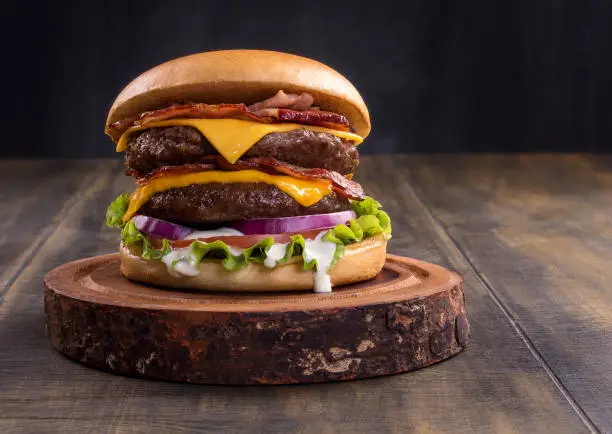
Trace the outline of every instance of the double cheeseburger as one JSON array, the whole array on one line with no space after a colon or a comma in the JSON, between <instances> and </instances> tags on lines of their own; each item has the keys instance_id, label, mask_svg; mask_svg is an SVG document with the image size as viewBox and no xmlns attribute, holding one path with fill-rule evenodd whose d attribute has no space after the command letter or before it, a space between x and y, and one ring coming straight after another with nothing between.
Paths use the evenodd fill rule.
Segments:
<instances>
[{"instance_id":1,"label":"double cheeseburger","mask_svg":"<svg viewBox=\"0 0 612 434\"><path fill-rule=\"evenodd\" d=\"M121 228L121 273L128 279L159 286L203 290L256 291L312 290L329 293L332 287L374 278L383 267L391 226L388 215L352 178L360 160L357 147L371 131L368 111L359 93L343 75L314 60L283 53L253 50L232 50L201 53L172 60L143 73L123 89L109 111L105 132L116 143L117 152L125 152L126 174L133 177L138 187L130 194L122 194L107 208L107 225Z\"/></svg>"}]
</instances>

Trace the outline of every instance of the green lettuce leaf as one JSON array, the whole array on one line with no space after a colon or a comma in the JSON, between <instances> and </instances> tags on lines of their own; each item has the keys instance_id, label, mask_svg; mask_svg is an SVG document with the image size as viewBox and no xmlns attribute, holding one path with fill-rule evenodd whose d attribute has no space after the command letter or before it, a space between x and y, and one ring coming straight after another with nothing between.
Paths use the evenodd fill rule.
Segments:
<instances>
[{"instance_id":1,"label":"green lettuce leaf","mask_svg":"<svg viewBox=\"0 0 612 434\"><path fill-rule=\"evenodd\" d=\"M389 238L391 235L392 228L390 218L386 212L382 211L378 211L376 215L379 220L379 223L383 231Z\"/></svg>"},{"instance_id":2,"label":"green lettuce leaf","mask_svg":"<svg viewBox=\"0 0 612 434\"><path fill-rule=\"evenodd\" d=\"M364 232L364 237L367 237L382 233L389 237L391 234L392 229L390 219L387 213L381 210L382 205L371 197L366 197L364 200L352 202L352 206L358 217L357 221ZM372 216L376 218L379 222L373 221Z\"/></svg>"},{"instance_id":3,"label":"green lettuce leaf","mask_svg":"<svg viewBox=\"0 0 612 434\"><path fill-rule=\"evenodd\" d=\"M362 215L356 219L357 223L362 230L365 238L373 236L383 232L383 228L381 227L379 219L376 215Z\"/></svg>"},{"instance_id":4,"label":"green lettuce leaf","mask_svg":"<svg viewBox=\"0 0 612 434\"><path fill-rule=\"evenodd\" d=\"M310 261L307 261L304 256L305 246L305 240L302 235L298 234L291 237L289 242L287 244L284 257L276 262L279 265L285 264L295 257L300 257L302 261L304 271L305 270L312 269L316 269L317 265L317 261L314 259Z\"/></svg>"},{"instance_id":5,"label":"green lettuce leaf","mask_svg":"<svg viewBox=\"0 0 612 434\"><path fill-rule=\"evenodd\" d=\"M353 201L351 205L357 216L366 215L375 215L382 206L379 202L374 199L370 197L366 197L364 200L358 201Z\"/></svg>"},{"instance_id":6,"label":"green lettuce leaf","mask_svg":"<svg viewBox=\"0 0 612 434\"><path fill-rule=\"evenodd\" d=\"M361 227L358 222L354 219L353 219L349 222L350 230L352 231L354 239L358 242L362 240L364 235L363 229Z\"/></svg>"},{"instance_id":7,"label":"green lettuce leaf","mask_svg":"<svg viewBox=\"0 0 612 434\"><path fill-rule=\"evenodd\" d=\"M305 241L302 235L297 235L291 236L291 238L287 245L285 252L285 256L281 259L277 261L277 264L284 264L288 262L293 257L298 256L302 256L305 248Z\"/></svg>"},{"instance_id":8,"label":"green lettuce leaf","mask_svg":"<svg viewBox=\"0 0 612 434\"><path fill-rule=\"evenodd\" d=\"M223 242L218 240L210 243L205 243L195 240L190 246L194 259L192 265L197 268L203 259L214 259L221 260L224 268L229 271L238 270L247 267L247 262L243 256L236 256L232 255L227 245Z\"/></svg>"},{"instance_id":9,"label":"green lettuce leaf","mask_svg":"<svg viewBox=\"0 0 612 434\"><path fill-rule=\"evenodd\" d=\"M242 253L246 260L247 261L253 261L259 263L263 263L266 257L267 252L274 243L274 238L269 237L262 240L256 244L246 249L244 249Z\"/></svg>"},{"instance_id":10,"label":"green lettuce leaf","mask_svg":"<svg viewBox=\"0 0 612 434\"><path fill-rule=\"evenodd\" d=\"M346 246L372 236L382 233L389 237L391 233L391 224L389 216L385 212L380 210L381 205L375 200L370 197L361 201L352 203L352 207L358 217L350 221L348 226L344 224L338 225L328 231L323 238L324 240L336 243L337 247L330 268L334 266L342 257Z\"/></svg>"},{"instance_id":11,"label":"green lettuce leaf","mask_svg":"<svg viewBox=\"0 0 612 434\"><path fill-rule=\"evenodd\" d=\"M226 244L222 241L218 240L210 243L206 243L196 240L190 246L194 259L192 265L197 268L203 259L216 259L221 260L224 268L229 271L235 271L246 267L249 261L258 262L260 263L264 261L267 251L274 242L273 238L269 237L264 239L250 247L243 250L240 255L234 255Z\"/></svg>"},{"instance_id":12,"label":"green lettuce leaf","mask_svg":"<svg viewBox=\"0 0 612 434\"><path fill-rule=\"evenodd\" d=\"M305 240L302 235L297 234L291 237L289 244L286 249L285 260L288 261L291 257L298 256L302 256L304 252L305 248Z\"/></svg>"},{"instance_id":13,"label":"green lettuce leaf","mask_svg":"<svg viewBox=\"0 0 612 434\"><path fill-rule=\"evenodd\" d=\"M106 222L107 226L112 227L121 228L124 224L122 220L124 215L127 211L129 204L129 193L123 193L114 200L109 206L106 213Z\"/></svg>"},{"instance_id":14,"label":"green lettuce leaf","mask_svg":"<svg viewBox=\"0 0 612 434\"><path fill-rule=\"evenodd\" d=\"M130 220L124 227L121 234L121 239L124 244L140 245L142 249L142 258L147 260L156 259L160 259L165 255L171 251L171 248L168 240L164 239L162 242L162 249L154 249L149 241L137 228L133 220Z\"/></svg>"}]
</instances>

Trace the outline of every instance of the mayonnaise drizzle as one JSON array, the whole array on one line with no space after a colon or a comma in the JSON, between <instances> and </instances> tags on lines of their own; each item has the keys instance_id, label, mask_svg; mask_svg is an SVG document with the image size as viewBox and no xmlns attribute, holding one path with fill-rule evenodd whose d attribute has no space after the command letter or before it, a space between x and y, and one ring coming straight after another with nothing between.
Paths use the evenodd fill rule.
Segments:
<instances>
[{"instance_id":1,"label":"mayonnaise drizzle","mask_svg":"<svg viewBox=\"0 0 612 434\"><path fill-rule=\"evenodd\" d=\"M336 248L336 244L332 242L322 240L323 235L327 232L325 231L318 234L314 240L305 240L304 259L307 263L315 259L317 262L317 268L313 275L314 288L314 292L326 293L332 291L331 279L328 273Z\"/></svg>"},{"instance_id":2,"label":"mayonnaise drizzle","mask_svg":"<svg viewBox=\"0 0 612 434\"><path fill-rule=\"evenodd\" d=\"M207 238L221 236L241 236L245 234L235 229L226 227L222 227L214 230L204 231L195 231L182 239L188 239Z\"/></svg>"},{"instance_id":3,"label":"mayonnaise drizzle","mask_svg":"<svg viewBox=\"0 0 612 434\"><path fill-rule=\"evenodd\" d=\"M199 269L194 266L194 259L191 252L191 247L188 248L174 249L170 252L162 257L162 260L168 268L169 273L176 277L185 276L193 277L199 275Z\"/></svg>"},{"instance_id":4,"label":"mayonnaise drizzle","mask_svg":"<svg viewBox=\"0 0 612 434\"><path fill-rule=\"evenodd\" d=\"M328 273L336 248L336 244L322 239L327 231L322 231L313 239L305 239L304 258L306 262L317 260L317 266L313 274L313 282L314 292L323 293L332 291L331 279ZM173 249L167 254L163 256L162 260L168 268L169 273L175 276L186 276L191 277L199 275L199 269L195 265L196 259L190 247L185 248ZM268 268L275 268L277 264L285 255L288 243L277 243L272 245L266 254L263 265ZM244 235L240 232L230 228L221 228L214 231L196 231L183 239L189 239L206 238L216 236L223 236ZM231 253L236 256L242 254L242 250L228 245Z\"/></svg>"},{"instance_id":5,"label":"mayonnaise drizzle","mask_svg":"<svg viewBox=\"0 0 612 434\"><path fill-rule=\"evenodd\" d=\"M264 261L264 265L269 268L275 268L277 264L277 261L281 260L285 256L286 250L288 243L278 243L272 245L268 251L266 257Z\"/></svg>"}]
</instances>

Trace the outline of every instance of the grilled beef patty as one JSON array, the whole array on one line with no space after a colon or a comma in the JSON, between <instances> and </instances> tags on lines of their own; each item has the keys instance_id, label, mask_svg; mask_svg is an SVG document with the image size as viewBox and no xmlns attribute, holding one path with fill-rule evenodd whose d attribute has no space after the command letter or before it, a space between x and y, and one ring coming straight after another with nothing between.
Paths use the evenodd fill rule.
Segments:
<instances>
[{"instance_id":1,"label":"grilled beef patty","mask_svg":"<svg viewBox=\"0 0 612 434\"><path fill-rule=\"evenodd\" d=\"M317 203L309 207L303 207L290 196L272 185L261 183L209 183L207 184L195 184L185 187L172 189L155 194L141 209L139 213L174 222L187 225L195 225L258 218L272 218L336 212L350 209L350 204L348 200L332 192Z\"/></svg>"},{"instance_id":2,"label":"grilled beef patty","mask_svg":"<svg viewBox=\"0 0 612 434\"><path fill-rule=\"evenodd\" d=\"M335 171L344 175L354 172L359 160L358 152L353 144L330 134L304 129L299 129L286 132L272 133L265 136L240 158L245 159L253 157L273 157L281 161L307 168L320 168ZM218 153L200 132L190 126L173 126L147 129L130 137L125 155L128 166L142 173L146 173L163 166L196 163L204 156Z\"/></svg>"}]
</instances>

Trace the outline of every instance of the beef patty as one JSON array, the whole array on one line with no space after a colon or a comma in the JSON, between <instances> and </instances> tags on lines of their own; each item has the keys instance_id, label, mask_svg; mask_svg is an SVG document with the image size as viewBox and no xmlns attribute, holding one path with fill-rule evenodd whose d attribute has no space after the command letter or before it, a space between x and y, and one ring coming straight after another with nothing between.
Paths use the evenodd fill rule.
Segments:
<instances>
[{"instance_id":1,"label":"beef patty","mask_svg":"<svg viewBox=\"0 0 612 434\"><path fill-rule=\"evenodd\" d=\"M206 184L195 184L180 188L176 188L157 193L142 207L139 213L165 220L183 224L192 225L258 218L272 218L336 212L350 209L350 201L332 192L315 204L309 207L303 207L290 196L272 185L261 183L208 183Z\"/></svg>"},{"instance_id":2,"label":"beef patty","mask_svg":"<svg viewBox=\"0 0 612 434\"><path fill-rule=\"evenodd\" d=\"M358 152L353 144L331 134L304 129L297 129L286 132L272 133L265 136L240 158L245 159L252 157L273 157L281 161L307 168L321 168L335 171L344 175L354 172L359 160ZM147 173L162 166L196 163L204 156L218 153L199 131L189 126L173 126L165 127L151 128L130 136L125 156L129 167L143 173Z\"/></svg>"}]
</instances>

